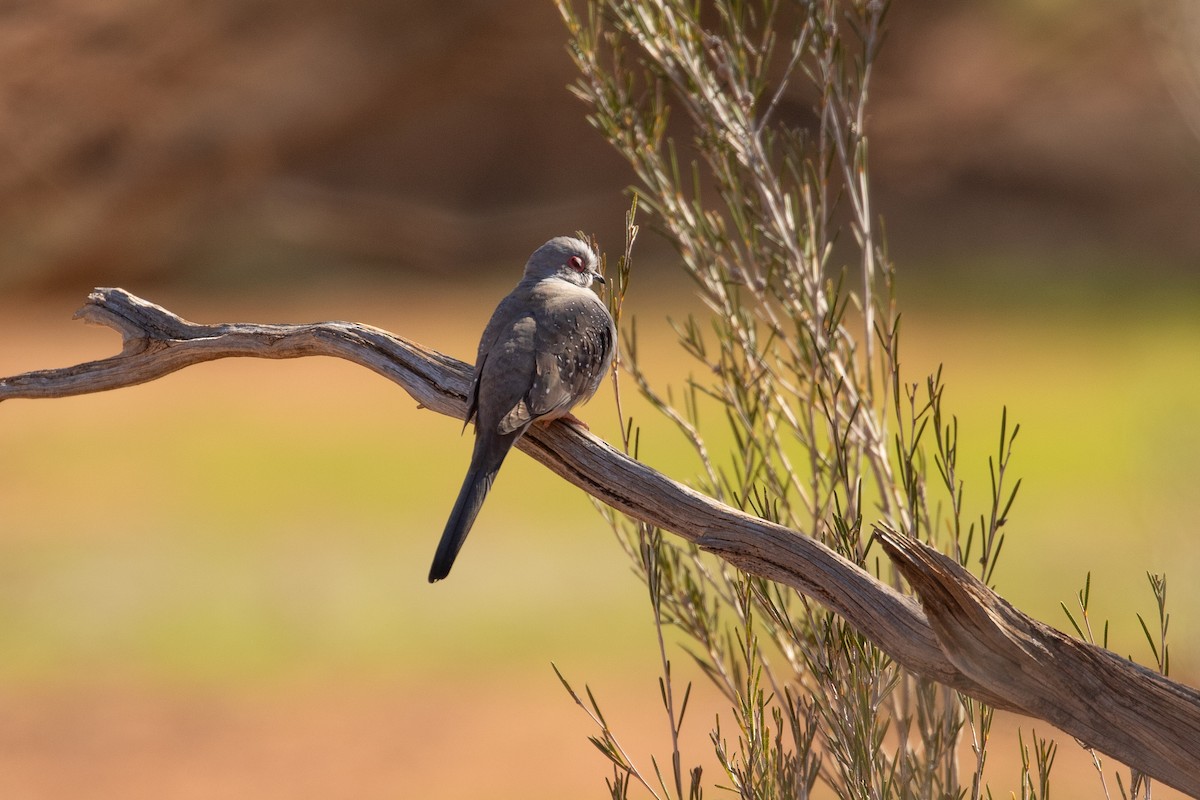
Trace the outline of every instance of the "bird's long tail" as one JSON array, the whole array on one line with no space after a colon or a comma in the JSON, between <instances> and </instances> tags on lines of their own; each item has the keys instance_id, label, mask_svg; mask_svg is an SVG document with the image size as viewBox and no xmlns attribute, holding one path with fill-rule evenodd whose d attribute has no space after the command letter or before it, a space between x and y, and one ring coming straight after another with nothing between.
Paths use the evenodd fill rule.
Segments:
<instances>
[{"instance_id":1,"label":"bird's long tail","mask_svg":"<svg viewBox=\"0 0 1200 800\"><path fill-rule=\"evenodd\" d=\"M498 452L486 452L487 446L477 448L457 499L447 522L432 563L428 578L431 583L446 578L474 522L491 487L497 473L511 445L510 441Z\"/></svg>"}]
</instances>

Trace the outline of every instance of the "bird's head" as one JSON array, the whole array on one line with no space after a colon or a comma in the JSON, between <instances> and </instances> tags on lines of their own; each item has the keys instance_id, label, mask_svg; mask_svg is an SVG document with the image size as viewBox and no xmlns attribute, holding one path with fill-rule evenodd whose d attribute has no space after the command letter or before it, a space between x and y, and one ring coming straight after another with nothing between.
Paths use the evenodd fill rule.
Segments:
<instances>
[{"instance_id":1,"label":"bird's head","mask_svg":"<svg viewBox=\"0 0 1200 800\"><path fill-rule=\"evenodd\" d=\"M588 245L580 239L565 236L552 239L535 251L528 260L524 273L526 279L540 280L546 278L555 277L585 288L589 287L594 279L605 284L605 279L598 272L598 261L596 255Z\"/></svg>"}]
</instances>

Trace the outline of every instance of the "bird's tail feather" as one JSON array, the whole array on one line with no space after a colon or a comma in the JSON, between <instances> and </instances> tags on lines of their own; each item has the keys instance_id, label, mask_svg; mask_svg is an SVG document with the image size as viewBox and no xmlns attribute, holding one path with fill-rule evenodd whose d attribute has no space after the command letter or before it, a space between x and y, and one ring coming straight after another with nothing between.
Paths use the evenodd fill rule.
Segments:
<instances>
[{"instance_id":1,"label":"bird's tail feather","mask_svg":"<svg viewBox=\"0 0 1200 800\"><path fill-rule=\"evenodd\" d=\"M455 559L477 516L497 474L500 463L485 465L472 465L467 474L455 504L447 522L429 572L429 582L435 582L446 577L450 571Z\"/></svg>"}]
</instances>

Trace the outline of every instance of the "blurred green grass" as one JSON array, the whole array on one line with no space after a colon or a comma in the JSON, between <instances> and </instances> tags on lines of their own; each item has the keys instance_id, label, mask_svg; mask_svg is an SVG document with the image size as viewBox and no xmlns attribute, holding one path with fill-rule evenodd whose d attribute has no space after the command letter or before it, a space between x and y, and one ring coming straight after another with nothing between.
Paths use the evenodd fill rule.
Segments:
<instances>
[{"instance_id":1,"label":"blurred green grass","mask_svg":"<svg viewBox=\"0 0 1200 800\"><path fill-rule=\"evenodd\" d=\"M519 453L509 460L450 580L432 587L424 581L428 563L470 452L458 422L416 409L412 400L378 377L337 360L305 359L291 362L227 361L193 367L146 386L60 401L14 401L0 406L0 652L0 678L14 685L137 676L161 682L233 683L354 676L478 674L479 665L513 674L548 663L604 664L608 673L652 659L653 635L639 585L610 533L585 497ZM1195 423L1200 387L1200 318L1195 305L1170 295L1141 303L990 305L987 294L950 302L917 299L905 312L903 350L906 379L917 382L943 362L949 408L960 418L968 506L982 511L987 493L987 456L995 450L1002 405L1021 426L1013 469L1024 480L996 577L999 591L1029 614L1066 629L1059 602L1069 602L1092 570L1093 620L1111 618L1114 650L1148 660L1135 612L1152 617L1146 570L1169 574L1173 665L1181 676L1200 674L1200 588L1187 579L1199 566L1190 525L1196 511L1195 476L1200 473L1200 428ZM447 287L433 284L368 294L317 292L275 306L263 299L149 297L186 316L207 321L352 318L376 324L466 359L504 281L456 290L456 308L446 308ZM0 320L7 341L0 374L103 356L116 341L109 335L70 324L58 306L8 308ZM682 382L690 371L664 318L689 311L686 292L652 283L633 290L630 312L638 316L643 362L663 385ZM681 480L698 469L676 433L636 399L626 381L625 405L640 426L642 459ZM617 441L617 421L607 390L582 413L598 436Z\"/></svg>"}]
</instances>

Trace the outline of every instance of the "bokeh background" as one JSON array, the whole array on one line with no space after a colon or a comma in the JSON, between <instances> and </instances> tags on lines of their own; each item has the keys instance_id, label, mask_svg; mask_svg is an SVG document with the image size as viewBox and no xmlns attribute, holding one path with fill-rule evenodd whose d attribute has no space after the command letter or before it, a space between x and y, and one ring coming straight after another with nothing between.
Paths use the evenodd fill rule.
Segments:
<instances>
[{"instance_id":1,"label":"bokeh background","mask_svg":"<svg viewBox=\"0 0 1200 800\"><path fill-rule=\"evenodd\" d=\"M132 390L49 402L12 401L0 408L0 797L550 797L602 795L606 764L587 741L590 725L557 683L551 661L577 685L590 684L642 763L665 742L651 617L621 552L588 500L521 455L510 460L450 581L426 585L427 565L469 456L469 438L376 376L336 361L208 363ZM630 171L585 123L559 17L550 2L331 2L132 0L41 0L0 6L0 374L71 364L116 352L115 335L69 322L91 287L117 284L198 321L362 320L469 360L482 325L532 249L550 236L583 228L618 250ZM1200 556L1194 543L1200 460L1200 21L1189 0L1097 3L1074 0L897 1L876 82L870 128L876 199L899 270L906 370L914 382L944 363L948 403L961 419L963 460L974 464L966 500L982 511L1002 406L1022 426L1013 467L1024 480L997 575L999 591L1029 613L1061 628L1090 569L1093 625L1109 620L1112 648L1149 663L1136 614L1154 618L1145 572L1168 573L1173 675L1200 683ZM644 231L628 308L637 316L644 359L665 387L689 376L667 321L697 307L666 246ZM697 469L671 430L635 404L645 460L683 480ZM1099 795L1087 757L1065 738L1056 768L1061 792ZM1027 720L1003 718L988 772L997 792L1016 789L1016 748L1007 737ZM691 713L688 761L701 760L717 705L701 691ZM600 436L618 436L612 398L598 397L584 415Z\"/></svg>"}]
</instances>

